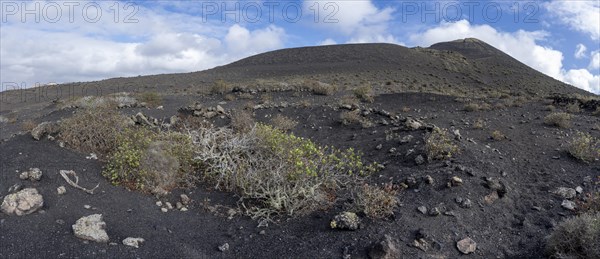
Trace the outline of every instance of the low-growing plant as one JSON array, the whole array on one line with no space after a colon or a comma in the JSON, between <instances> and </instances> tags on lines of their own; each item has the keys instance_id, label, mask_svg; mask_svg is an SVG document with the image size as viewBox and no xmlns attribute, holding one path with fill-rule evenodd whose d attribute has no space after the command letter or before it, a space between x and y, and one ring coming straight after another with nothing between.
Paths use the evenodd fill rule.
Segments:
<instances>
[{"instance_id":1,"label":"low-growing plant","mask_svg":"<svg viewBox=\"0 0 600 259\"><path fill-rule=\"evenodd\" d=\"M595 116L600 116L600 106L596 107L596 110L591 114Z\"/></svg>"},{"instance_id":2,"label":"low-growing plant","mask_svg":"<svg viewBox=\"0 0 600 259\"><path fill-rule=\"evenodd\" d=\"M229 101L234 101L236 100L236 96L232 94L227 94L224 96L224 100Z\"/></svg>"},{"instance_id":3,"label":"low-growing plant","mask_svg":"<svg viewBox=\"0 0 600 259\"><path fill-rule=\"evenodd\" d=\"M244 132L242 133L248 132L254 127L256 122L255 120L252 112L248 110L244 109L245 110L237 111L232 111L231 116L231 127L237 132Z\"/></svg>"},{"instance_id":4,"label":"low-growing plant","mask_svg":"<svg viewBox=\"0 0 600 259\"><path fill-rule=\"evenodd\" d=\"M94 152L102 157L108 154L117 147L118 143L117 136L120 131L124 130L131 125L131 120L121 114L114 108L106 108L88 109L80 110L73 116L62 121L60 128L60 138L70 147L79 151L89 153Z\"/></svg>"},{"instance_id":5,"label":"low-growing plant","mask_svg":"<svg viewBox=\"0 0 600 259\"><path fill-rule=\"evenodd\" d=\"M360 123L363 119L361 115L360 114L360 110L356 110L352 111L345 111L340 114L340 119L342 124L345 125L350 125Z\"/></svg>"},{"instance_id":6,"label":"low-growing plant","mask_svg":"<svg viewBox=\"0 0 600 259\"><path fill-rule=\"evenodd\" d=\"M214 184L217 189L236 192L241 198L241 205L252 218L268 218L273 215L284 214L291 216L300 215L331 206L342 187L351 187L360 182L361 177L376 169L375 165L364 165L359 153L352 149L340 150L330 147L322 147L309 140L291 135L266 125L258 124L252 131L242 134L234 134L231 130L224 128L206 128L191 132L196 149L195 159L205 180Z\"/></svg>"},{"instance_id":7,"label":"low-growing plant","mask_svg":"<svg viewBox=\"0 0 600 259\"><path fill-rule=\"evenodd\" d=\"M567 149L570 155L577 159L587 163L593 162L595 160L600 159L600 140L592 136L588 133L578 132L573 138L569 144L568 149Z\"/></svg>"},{"instance_id":8,"label":"low-growing plant","mask_svg":"<svg viewBox=\"0 0 600 259\"><path fill-rule=\"evenodd\" d=\"M290 118L280 114L271 119L271 124L276 128L281 130L285 132L289 131L293 129L297 126L298 122Z\"/></svg>"},{"instance_id":9,"label":"low-growing plant","mask_svg":"<svg viewBox=\"0 0 600 259\"><path fill-rule=\"evenodd\" d=\"M33 120L29 119L27 119L21 123L21 129L24 131L29 132L35 128L38 124L36 124Z\"/></svg>"},{"instance_id":10,"label":"low-growing plant","mask_svg":"<svg viewBox=\"0 0 600 259\"><path fill-rule=\"evenodd\" d=\"M579 113L581 110L578 102L574 102L576 103L572 103L566 106L566 111L570 113Z\"/></svg>"},{"instance_id":11,"label":"low-growing plant","mask_svg":"<svg viewBox=\"0 0 600 259\"><path fill-rule=\"evenodd\" d=\"M569 128L571 124L571 115L567 113L559 112L555 112L557 113L552 113L548 115L544 118L544 122L546 125L553 126L561 128Z\"/></svg>"},{"instance_id":12,"label":"low-growing plant","mask_svg":"<svg viewBox=\"0 0 600 259\"><path fill-rule=\"evenodd\" d=\"M359 104L359 100L356 96L352 95L344 95L341 99L340 97L339 104L340 106L344 106L348 105L353 108L358 107L360 103Z\"/></svg>"},{"instance_id":13,"label":"low-growing plant","mask_svg":"<svg viewBox=\"0 0 600 259\"><path fill-rule=\"evenodd\" d=\"M585 193L581 199L577 202L578 213L589 213L600 212L600 192L596 191L596 192Z\"/></svg>"},{"instance_id":14,"label":"low-growing plant","mask_svg":"<svg viewBox=\"0 0 600 259\"><path fill-rule=\"evenodd\" d=\"M543 110L545 111L549 111L552 112L556 110L556 107L553 105L548 105L546 106L545 106Z\"/></svg>"},{"instance_id":15,"label":"low-growing plant","mask_svg":"<svg viewBox=\"0 0 600 259\"><path fill-rule=\"evenodd\" d=\"M214 82L210 92L214 94L223 94L228 93L232 91L232 88L228 83L221 79L219 79Z\"/></svg>"},{"instance_id":16,"label":"low-growing plant","mask_svg":"<svg viewBox=\"0 0 600 259\"><path fill-rule=\"evenodd\" d=\"M337 87L333 85L324 83L314 80L305 80L303 84L304 84L304 88L306 88L313 92L313 94L320 95L331 95L338 91Z\"/></svg>"},{"instance_id":17,"label":"low-growing plant","mask_svg":"<svg viewBox=\"0 0 600 259\"><path fill-rule=\"evenodd\" d=\"M547 240L546 247L547 254L552 258L600 258L600 212L590 212L564 220L557 226Z\"/></svg>"},{"instance_id":18,"label":"low-growing plant","mask_svg":"<svg viewBox=\"0 0 600 259\"><path fill-rule=\"evenodd\" d=\"M491 133L491 138L496 141L500 141L506 139L506 137L501 131L497 130L496 130Z\"/></svg>"},{"instance_id":19,"label":"low-growing plant","mask_svg":"<svg viewBox=\"0 0 600 259\"><path fill-rule=\"evenodd\" d=\"M483 119L480 118L476 119L473 123L473 128L476 129L484 129L485 125L485 121Z\"/></svg>"},{"instance_id":20,"label":"low-growing plant","mask_svg":"<svg viewBox=\"0 0 600 259\"><path fill-rule=\"evenodd\" d=\"M465 105L463 109L468 112L472 112L479 111L481 108L479 104L477 103L469 103Z\"/></svg>"},{"instance_id":21,"label":"low-growing plant","mask_svg":"<svg viewBox=\"0 0 600 259\"><path fill-rule=\"evenodd\" d=\"M458 146L453 143L453 139L450 135L446 129L435 127L425 138L425 150L427 157L429 161L436 160L442 160L450 158L456 154L459 150Z\"/></svg>"},{"instance_id":22,"label":"low-growing plant","mask_svg":"<svg viewBox=\"0 0 600 259\"><path fill-rule=\"evenodd\" d=\"M380 219L389 217L394 214L394 210L398 205L397 193L398 193L397 189L390 183L383 186L376 186L365 184L357 191L355 199L357 208L360 212L364 212L367 217L375 219Z\"/></svg>"},{"instance_id":23,"label":"low-growing plant","mask_svg":"<svg viewBox=\"0 0 600 259\"><path fill-rule=\"evenodd\" d=\"M373 88L369 85L363 85L354 89L353 93L359 100L370 103L374 102L374 93Z\"/></svg>"},{"instance_id":24,"label":"low-growing plant","mask_svg":"<svg viewBox=\"0 0 600 259\"><path fill-rule=\"evenodd\" d=\"M155 132L142 127L128 129L122 132L118 136L119 145L111 155L103 173L113 184L121 184L131 188L163 195L174 188L192 185L195 181L193 158L194 152L190 135L174 132Z\"/></svg>"},{"instance_id":25,"label":"low-growing plant","mask_svg":"<svg viewBox=\"0 0 600 259\"><path fill-rule=\"evenodd\" d=\"M143 92L138 95L138 99L142 102L143 102L151 106L152 107L157 107L161 105L163 101L162 96L159 94L155 92Z\"/></svg>"}]
</instances>

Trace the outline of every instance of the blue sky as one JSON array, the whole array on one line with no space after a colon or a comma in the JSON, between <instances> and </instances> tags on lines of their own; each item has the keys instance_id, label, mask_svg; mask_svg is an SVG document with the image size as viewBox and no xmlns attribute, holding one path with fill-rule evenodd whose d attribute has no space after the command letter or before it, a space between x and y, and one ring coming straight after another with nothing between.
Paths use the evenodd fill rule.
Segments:
<instances>
[{"instance_id":1,"label":"blue sky","mask_svg":"<svg viewBox=\"0 0 600 259\"><path fill-rule=\"evenodd\" d=\"M375 0L309 1L138 1L134 2L112 1L3 1L0 29L0 80L4 91L9 86L19 85L29 87L38 83L87 81L113 77L197 71L228 63L247 56L281 48L345 43L388 42L410 47L419 46L426 47L434 43L468 37L475 37L483 40L528 65L552 77L595 93L600 93L600 1L379 1Z\"/></svg>"}]
</instances>

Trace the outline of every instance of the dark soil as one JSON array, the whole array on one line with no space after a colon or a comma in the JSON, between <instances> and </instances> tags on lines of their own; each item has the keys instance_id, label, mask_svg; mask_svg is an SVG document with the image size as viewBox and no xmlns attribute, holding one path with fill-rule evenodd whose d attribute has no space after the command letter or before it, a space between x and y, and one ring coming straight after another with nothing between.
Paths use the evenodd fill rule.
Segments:
<instances>
[{"instance_id":1,"label":"dark soil","mask_svg":"<svg viewBox=\"0 0 600 259\"><path fill-rule=\"evenodd\" d=\"M457 143L462 151L452 159L416 165L415 157L422 153L425 130L399 131L400 136L412 135L415 139L403 145L397 140L386 140L386 134L396 126L383 123L387 117L373 112L365 116L375 124L367 129L359 125L342 125L340 115L345 110L338 105L339 100L351 92L343 90L331 96L322 96L304 92L285 91L268 93L274 103L307 101L308 106L292 105L286 108L268 108L254 110L256 120L268 123L274 115L283 114L299 122L292 132L321 144L343 148L352 147L363 152L365 160L383 163L386 168L368 178L371 183L404 183L408 179L416 179L416 184L398 194L400 205L390 219L374 220L363 217L363 227L355 231L330 230L329 223L335 214L347 209L348 201L341 200L328 210L294 218L280 217L265 227L259 227L259 222L242 215L227 216L229 209L238 207L235 195L214 190L203 184L192 189L176 190L168 196L160 198L111 185L101 174L103 162L86 159L87 155L60 147L56 141L47 140L35 141L18 126L23 120L54 121L71 116L76 108L62 109L50 100L2 102L2 116L16 115L17 122L0 124L0 197L4 197L14 184L37 188L45 200L42 210L30 215L18 217L0 213L0 258L313 258L367 257L369 247L387 234L397 240L403 258L457 258L462 256L456 248L456 241L469 237L477 242L477 250L470 258L543 258L545 238L559 221L576 214L561 207L562 199L548 192L557 187L583 187L584 192L598 191L599 186L593 184L600 176L600 162L585 164L574 159L566 152L566 145L575 132L584 131L600 138L599 118L586 109L574 115L571 128L561 129L545 125L543 119L549 112L544 109L551 101L539 98L522 101L518 105L473 112L464 111L465 100L455 96L426 93L395 93L381 89L373 104L361 103L363 107L416 118L439 127L459 130L462 137ZM388 67L403 60L393 58L392 52L414 63L424 51L389 45L371 45L364 49L366 54L348 59L332 54L321 57L323 66L315 65L313 71L295 72L289 69L280 75L306 77L326 71L325 61L332 60L341 65L332 71L340 77L352 78L355 72L344 73L350 69L360 70L381 82L404 78L396 74L383 77L375 71L365 72L377 66ZM164 110L141 108L120 109L124 114L142 114L166 120L194 102L201 102L207 107L220 104L228 111L244 107L247 102L260 103L260 93L249 100L241 99L224 102L222 95L185 94L179 86L171 88L152 88L143 91L161 90ZM244 60L204 73L208 79L227 73L235 74L240 82L250 82L252 77L239 71L268 70L270 63L302 56L307 60L291 61L288 68L311 64L315 49L290 51L290 56L278 56L276 51L258 59ZM103 215L112 244L87 243L75 237L71 227L78 218L98 213ZM83 187L100 186L92 196L71 187L59 176L59 170L75 170ZM155 201L176 203L183 192L193 200L187 212L171 211L163 214ZM507 188L507 193L490 205L483 198L492 192L486 185L486 178L499 179ZM106 84L130 79L144 89L140 80L191 81L182 75L161 75L152 77L106 80ZM36 166L45 173L41 181L35 183L18 179L19 173ZM138 249L122 245L121 241L127 237L142 237L147 241ZM417 234L424 237L431 246L426 252L412 246ZM416 208L420 206L437 207L444 213L438 216L423 215ZM465 181L461 186L447 187L448 180L455 175ZM456 202L456 198L472 200L472 208L463 208ZM489 138L494 130L502 132L507 139L497 141ZM492 62L488 52L486 61L478 54L466 55L468 59ZM563 84L556 92L582 93ZM387 62L365 56L374 56L373 51L391 58ZM479 118L485 123L484 129L475 129L472 124ZM466 51L435 44L431 49ZM59 196L55 190L60 186L67 186L67 194ZM215 118L215 124L227 126L228 118ZM435 180L431 186L421 181L427 174ZM220 252L218 246L229 243L230 251ZM359 46L347 46L352 52L361 53ZM550 79L525 71L521 75ZM485 102L496 103L504 99L488 98ZM515 92L511 87L505 87L506 92ZM420 70L412 69L410 73L418 74ZM551 91L540 90L542 96ZM404 155L413 148L413 155Z\"/></svg>"}]
</instances>

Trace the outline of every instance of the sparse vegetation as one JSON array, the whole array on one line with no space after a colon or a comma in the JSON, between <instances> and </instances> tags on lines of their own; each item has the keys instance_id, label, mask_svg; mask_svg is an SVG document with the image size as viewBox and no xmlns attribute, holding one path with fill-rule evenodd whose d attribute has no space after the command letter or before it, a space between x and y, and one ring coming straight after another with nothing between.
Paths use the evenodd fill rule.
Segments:
<instances>
[{"instance_id":1,"label":"sparse vegetation","mask_svg":"<svg viewBox=\"0 0 600 259\"><path fill-rule=\"evenodd\" d=\"M162 96L159 94L155 92L144 92L139 94L138 98L140 101L145 103L151 106L152 107L157 107L161 105L163 101Z\"/></svg>"},{"instance_id":2,"label":"sparse vegetation","mask_svg":"<svg viewBox=\"0 0 600 259\"><path fill-rule=\"evenodd\" d=\"M217 80L216 80L213 85L210 92L214 94L225 94L231 92L232 88L228 83L221 79Z\"/></svg>"},{"instance_id":3,"label":"sparse vegetation","mask_svg":"<svg viewBox=\"0 0 600 259\"><path fill-rule=\"evenodd\" d=\"M29 132L34 129L37 125L33 120L28 119L28 120L23 121L21 124L21 129L24 131Z\"/></svg>"},{"instance_id":4,"label":"sparse vegetation","mask_svg":"<svg viewBox=\"0 0 600 259\"><path fill-rule=\"evenodd\" d=\"M342 124L347 126L348 125L359 124L364 128L369 128L374 126L373 122L367 118L362 116L361 117L360 110L355 110L353 111L345 111L340 114L340 120Z\"/></svg>"},{"instance_id":5,"label":"sparse vegetation","mask_svg":"<svg viewBox=\"0 0 600 259\"><path fill-rule=\"evenodd\" d=\"M247 134L234 134L227 129L206 128L191 132L197 149L195 156L205 180L214 184L218 189L236 192L242 199L242 205L248 214L255 218L268 218L273 215L284 214L291 216L305 214L320 208L328 208L334 201L340 188L353 186L360 182L361 176L367 174L377 167L373 165L366 166L361 160L360 155L352 149L340 150L330 147L321 147L309 140L294 136L268 126L260 124Z\"/></svg>"},{"instance_id":6,"label":"sparse vegetation","mask_svg":"<svg viewBox=\"0 0 600 259\"><path fill-rule=\"evenodd\" d=\"M371 103L374 102L374 93L373 88L369 85L363 85L361 86L356 88L353 92L356 97L357 98L362 101L365 102Z\"/></svg>"},{"instance_id":7,"label":"sparse vegetation","mask_svg":"<svg viewBox=\"0 0 600 259\"><path fill-rule=\"evenodd\" d=\"M356 195L356 203L358 210L365 213L370 218L377 219L386 218L394 214L394 210L398 205L397 193L398 193L397 189L390 182L381 187L364 184L359 190Z\"/></svg>"},{"instance_id":8,"label":"sparse vegetation","mask_svg":"<svg viewBox=\"0 0 600 259\"><path fill-rule=\"evenodd\" d=\"M237 111L233 111L231 117L231 127L237 132L244 132L242 133L248 132L253 128L255 124L255 120L253 114L250 110L244 109L245 110Z\"/></svg>"},{"instance_id":9,"label":"sparse vegetation","mask_svg":"<svg viewBox=\"0 0 600 259\"><path fill-rule=\"evenodd\" d=\"M581 110L578 102L574 103L572 103L566 106L566 111L570 113L579 113Z\"/></svg>"},{"instance_id":10,"label":"sparse vegetation","mask_svg":"<svg viewBox=\"0 0 600 259\"><path fill-rule=\"evenodd\" d=\"M565 220L558 225L547 240L546 247L547 254L552 258L600 258L600 211L593 213L587 213L574 217Z\"/></svg>"},{"instance_id":11,"label":"sparse vegetation","mask_svg":"<svg viewBox=\"0 0 600 259\"><path fill-rule=\"evenodd\" d=\"M288 117L279 114L272 118L271 123L275 128L281 130L285 132L289 131L297 126L298 122Z\"/></svg>"},{"instance_id":12,"label":"sparse vegetation","mask_svg":"<svg viewBox=\"0 0 600 259\"><path fill-rule=\"evenodd\" d=\"M546 125L553 126L561 128L569 128L571 124L571 115L567 113L558 112L556 113L552 113L548 115L544 118L544 122Z\"/></svg>"},{"instance_id":13,"label":"sparse vegetation","mask_svg":"<svg viewBox=\"0 0 600 259\"><path fill-rule=\"evenodd\" d=\"M340 106L348 105L351 107L358 107L359 105L360 104L358 99L353 95L344 95L340 100L339 102Z\"/></svg>"},{"instance_id":14,"label":"sparse vegetation","mask_svg":"<svg viewBox=\"0 0 600 259\"><path fill-rule=\"evenodd\" d=\"M577 159L588 163L592 162L597 159L600 159L600 140L592 136L588 133L578 132L573 138L569 144L568 149L569 154Z\"/></svg>"},{"instance_id":15,"label":"sparse vegetation","mask_svg":"<svg viewBox=\"0 0 600 259\"><path fill-rule=\"evenodd\" d=\"M496 140L494 141L499 141L507 139L506 138L506 137L501 131L497 130L496 130L491 133L491 139Z\"/></svg>"},{"instance_id":16,"label":"sparse vegetation","mask_svg":"<svg viewBox=\"0 0 600 259\"><path fill-rule=\"evenodd\" d=\"M600 116L600 106L599 105L593 113L591 114L595 116Z\"/></svg>"},{"instance_id":17,"label":"sparse vegetation","mask_svg":"<svg viewBox=\"0 0 600 259\"><path fill-rule=\"evenodd\" d=\"M119 132L126 129L130 124L130 120L119 113L115 108L104 108L79 110L75 115L67 119L63 120L61 124L60 137L67 145L74 149L87 153L94 152L100 155L107 155L118 146L117 136Z\"/></svg>"},{"instance_id":18,"label":"sparse vegetation","mask_svg":"<svg viewBox=\"0 0 600 259\"><path fill-rule=\"evenodd\" d=\"M556 107L553 105L548 105L546 106L545 106L543 110L545 111L549 111L552 112L556 110Z\"/></svg>"},{"instance_id":19,"label":"sparse vegetation","mask_svg":"<svg viewBox=\"0 0 600 259\"><path fill-rule=\"evenodd\" d=\"M224 96L224 100L229 101L234 101L236 100L236 96L232 94L227 94Z\"/></svg>"},{"instance_id":20,"label":"sparse vegetation","mask_svg":"<svg viewBox=\"0 0 600 259\"><path fill-rule=\"evenodd\" d=\"M480 105L476 103L469 103L465 105L463 109L468 112L472 112L479 111L480 109Z\"/></svg>"},{"instance_id":21,"label":"sparse vegetation","mask_svg":"<svg viewBox=\"0 0 600 259\"><path fill-rule=\"evenodd\" d=\"M480 129L478 130L484 129L485 125L485 121L483 119L480 118L476 119L473 123L473 128L476 129Z\"/></svg>"},{"instance_id":22,"label":"sparse vegetation","mask_svg":"<svg viewBox=\"0 0 600 259\"><path fill-rule=\"evenodd\" d=\"M154 132L141 126L137 128L130 128L118 134L117 139L119 144L111 155L103 174L114 184L121 184L131 188L163 195L175 187L192 184L194 180L192 163L193 148L190 137L182 133L170 132Z\"/></svg>"},{"instance_id":23,"label":"sparse vegetation","mask_svg":"<svg viewBox=\"0 0 600 259\"><path fill-rule=\"evenodd\" d=\"M428 160L442 160L450 158L456 154L459 150L458 146L455 145L450 135L446 129L435 127L432 132L428 133L425 139L425 150Z\"/></svg>"},{"instance_id":24,"label":"sparse vegetation","mask_svg":"<svg viewBox=\"0 0 600 259\"><path fill-rule=\"evenodd\" d=\"M331 95L338 91L337 87L333 85L328 84L324 83L314 80L305 80L304 84L304 88L306 88L313 92L313 94L320 95Z\"/></svg>"}]
</instances>

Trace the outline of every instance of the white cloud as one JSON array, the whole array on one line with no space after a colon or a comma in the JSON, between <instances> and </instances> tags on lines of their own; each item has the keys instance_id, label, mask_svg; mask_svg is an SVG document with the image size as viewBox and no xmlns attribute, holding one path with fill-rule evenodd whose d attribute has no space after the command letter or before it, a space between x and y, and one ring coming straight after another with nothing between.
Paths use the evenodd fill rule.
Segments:
<instances>
[{"instance_id":1,"label":"white cloud","mask_svg":"<svg viewBox=\"0 0 600 259\"><path fill-rule=\"evenodd\" d=\"M588 70L584 69L572 69L564 73L564 81L568 83L579 87L587 91L595 93L600 95L600 76L591 74Z\"/></svg>"},{"instance_id":2,"label":"white cloud","mask_svg":"<svg viewBox=\"0 0 600 259\"><path fill-rule=\"evenodd\" d=\"M544 41L549 34L544 31L528 31L520 30L511 33L499 31L488 25L472 25L466 20L462 20L453 23L445 22L436 27L431 28L421 33L414 34L410 36L411 41L417 45L426 46L439 42L448 41L464 38L472 37L480 39L484 41L529 66L549 76L595 93L600 93L600 89L598 89L598 76L594 76L588 71L584 69L566 71L563 67L563 53L550 47L541 45L538 42Z\"/></svg>"},{"instance_id":3,"label":"white cloud","mask_svg":"<svg viewBox=\"0 0 600 259\"><path fill-rule=\"evenodd\" d=\"M382 42L393 43L398 43L398 41L393 35L388 32L389 27L389 23L393 18L394 9L389 7L381 9L377 8L371 0L364 0L348 1L344 0L332 1L317 1L305 0L304 5L305 13L315 13L311 8L319 7L319 21L318 25L348 38L347 43L354 43ZM337 20L334 22L324 22L327 15L332 15L329 20ZM327 10L325 5L330 5ZM333 9L337 12L332 13Z\"/></svg>"},{"instance_id":4,"label":"white cloud","mask_svg":"<svg viewBox=\"0 0 600 259\"><path fill-rule=\"evenodd\" d=\"M600 69L600 50L597 50L593 52L592 51L590 63L589 66L590 69Z\"/></svg>"},{"instance_id":5,"label":"white cloud","mask_svg":"<svg viewBox=\"0 0 600 259\"><path fill-rule=\"evenodd\" d=\"M330 38L328 38L323 41L317 43L317 45L336 45L337 43L336 41Z\"/></svg>"},{"instance_id":6,"label":"white cloud","mask_svg":"<svg viewBox=\"0 0 600 259\"><path fill-rule=\"evenodd\" d=\"M581 59L587 57L587 47L585 45L581 44L577 44L576 49L574 56L577 59Z\"/></svg>"},{"instance_id":7,"label":"white cloud","mask_svg":"<svg viewBox=\"0 0 600 259\"><path fill-rule=\"evenodd\" d=\"M545 3L544 6L554 18L558 18L558 22L565 24L576 30L589 35L594 40L600 40L600 1L595 0L589 1L575 1L555 0L550 2Z\"/></svg>"},{"instance_id":8,"label":"white cloud","mask_svg":"<svg viewBox=\"0 0 600 259\"><path fill-rule=\"evenodd\" d=\"M273 25L262 28L251 30L239 25L228 26L218 23L202 22L201 18L179 13L172 13L159 9L146 9L141 6L136 18L140 21L132 24L114 23L112 15L106 15L96 24L91 24L76 16L73 24L67 19L55 24L43 22L21 22L20 17L11 17L11 21L2 24L0 52L1 56L0 69L2 82L25 82L29 87L37 83L87 81L123 76L197 71L228 63L253 54L283 47L286 35L284 29Z\"/></svg>"}]
</instances>

